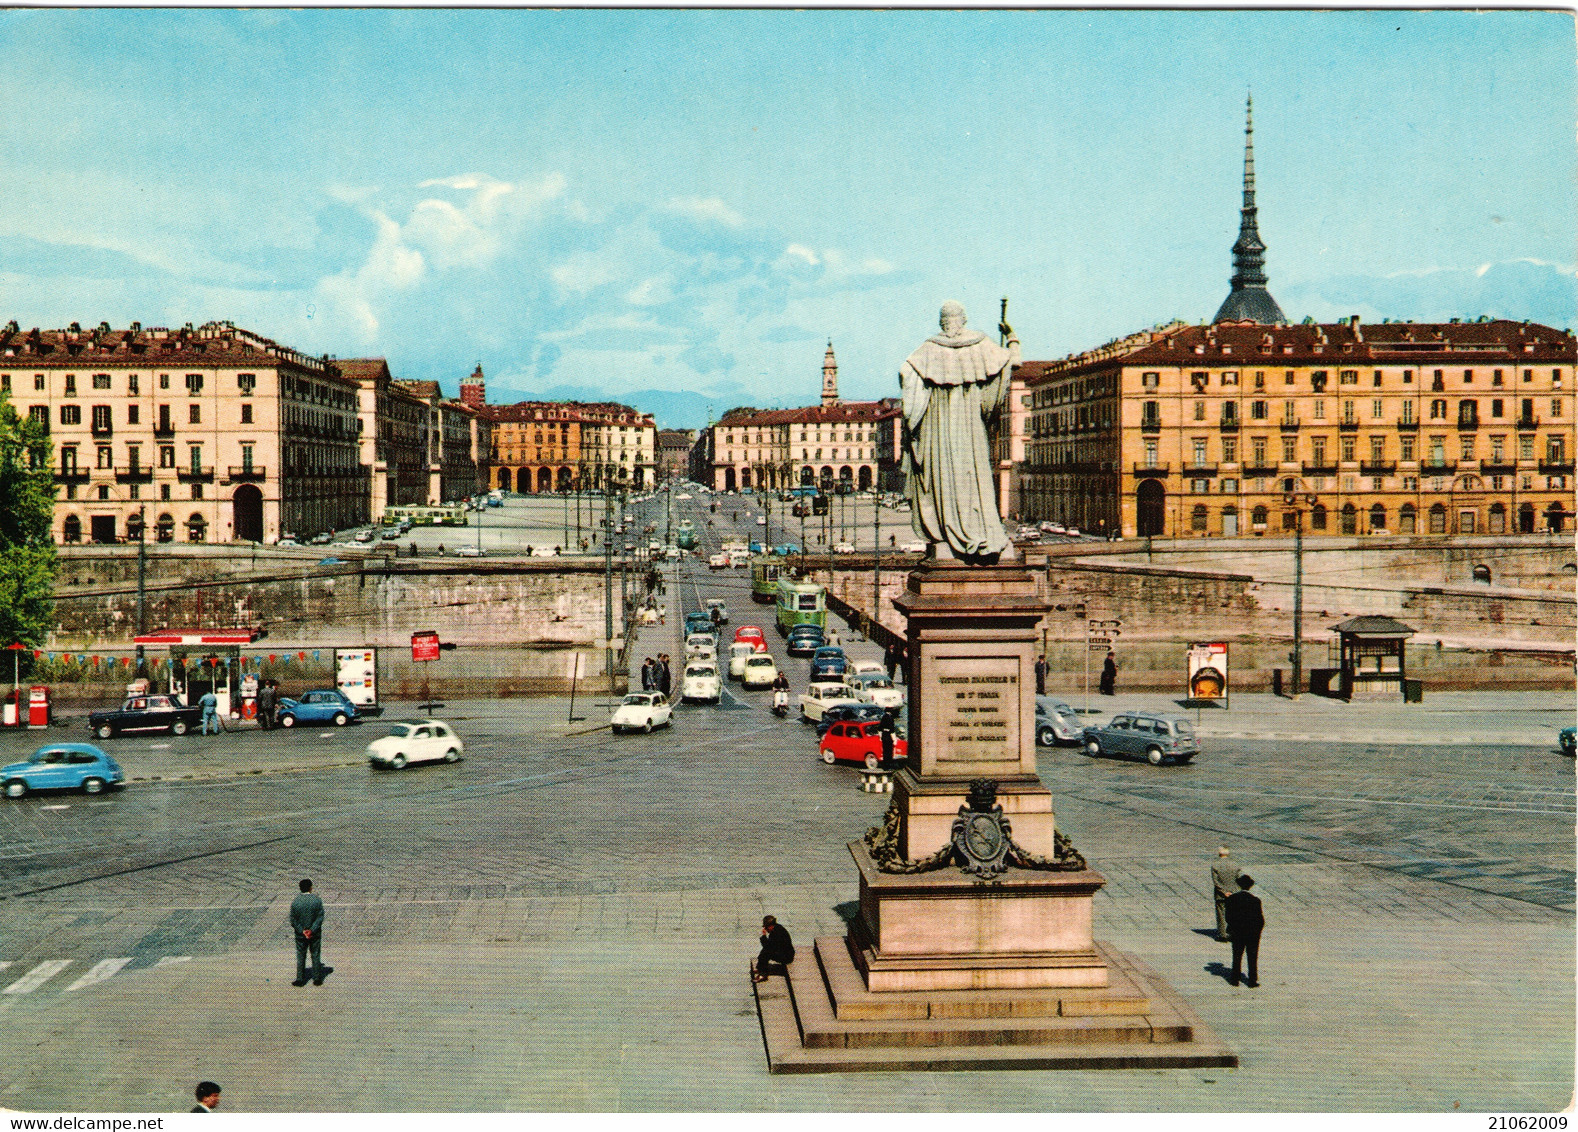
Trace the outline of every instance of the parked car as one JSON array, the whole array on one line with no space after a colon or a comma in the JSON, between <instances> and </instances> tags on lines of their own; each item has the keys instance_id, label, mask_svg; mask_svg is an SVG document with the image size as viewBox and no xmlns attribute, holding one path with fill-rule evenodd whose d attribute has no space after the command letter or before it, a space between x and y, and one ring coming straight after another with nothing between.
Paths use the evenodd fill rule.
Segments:
<instances>
[{"instance_id":1,"label":"parked car","mask_svg":"<svg viewBox=\"0 0 1578 1132\"><path fill-rule=\"evenodd\" d=\"M708 565L710 569L727 569L730 565L730 555L721 552L712 554L708 560Z\"/></svg>"},{"instance_id":2,"label":"parked car","mask_svg":"<svg viewBox=\"0 0 1578 1132\"><path fill-rule=\"evenodd\" d=\"M0 783L6 796L10 798L21 798L31 791L51 789L75 789L87 794L98 794L106 788L119 788L125 785L125 773L114 759L97 746L84 743L57 743L41 747L26 760L8 765L0 770Z\"/></svg>"},{"instance_id":3,"label":"parked car","mask_svg":"<svg viewBox=\"0 0 1578 1132\"><path fill-rule=\"evenodd\" d=\"M616 708L611 718L611 730L616 734L627 731L638 730L649 733L656 727L672 725L672 703L660 692L627 693L620 705Z\"/></svg>"},{"instance_id":4,"label":"parked car","mask_svg":"<svg viewBox=\"0 0 1578 1132\"><path fill-rule=\"evenodd\" d=\"M423 761L441 761L452 763L462 759L464 749L462 741L448 724L434 719L398 721L392 725L389 734L370 743L366 751L371 764L397 770L403 768L409 763Z\"/></svg>"},{"instance_id":5,"label":"parked car","mask_svg":"<svg viewBox=\"0 0 1578 1132\"><path fill-rule=\"evenodd\" d=\"M786 643L787 652L793 656L809 656L814 654L816 650L824 646L825 636L821 628L814 625L800 625L791 629L787 636Z\"/></svg>"},{"instance_id":6,"label":"parked car","mask_svg":"<svg viewBox=\"0 0 1578 1132\"><path fill-rule=\"evenodd\" d=\"M754 642L750 640L737 640L730 645L728 649L729 656L728 665L729 677L743 681L747 659L758 654Z\"/></svg>"},{"instance_id":7,"label":"parked car","mask_svg":"<svg viewBox=\"0 0 1578 1132\"><path fill-rule=\"evenodd\" d=\"M1083 739L1084 725L1076 709L1065 703L1046 696L1037 696L1036 701L1036 742L1042 746L1053 746L1060 743L1078 745Z\"/></svg>"},{"instance_id":8,"label":"parked car","mask_svg":"<svg viewBox=\"0 0 1578 1132\"><path fill-rule=\"evenodd\" d=\"M1575 754L1575 745L1578 745L1578 729L1570 726L1559 731L1558 742L1559 748L1564 755L1572 758Z\"/></svg>"},{"instance_id":9,"label":"parked car","mask_svg":"<svg viewBox=\"0 0 1578 1132\"><path fill-rule=\"evenodd\" d=\"M832 765L837 762L856 763L873 770L893 765L907 757L907 740L894 735L893 754L890 760L883 759L883 745L880 722L845 721L834 723L820 739L819 756L823 762Z\"/></svg>"},{"instance_id":10,"label":"parked car","mask_svg":"<svg viewBox=\"0 0 1578 1132\"><path fill-rule=\"evenodd\" d=\"M897 549L902 552L911 553L920 553L924 554L927 550L927 544L923 541L911 541L899 544ZM899 508L903 510L908 508Z\"/></svg>"},{"instance_id":11,"label":"parked car","mask_svg":"<svg viewBox=\"0 0 1578 1132\"><path fill-rule=\"evenodd\" d=\"M101 739L109 739L122 732L140 732L167 731L176 736L183 735L200 725L202 712L200 707L186 707L175 696L150 694L128 697L120 708L93 712L89 715L89 731Z\"/></svg>"},{"instance_id":12,"label":"parked car","mask_svg":"<svg viewBox=\"0 0 1578 1132\"><path fill-rule=\"evenodd\" d=\"M463 557L481 557L485 556L485 552L479 547L473 544L466 544L457 548L456 555Z\"/></svg>"},{"instance_id":13,"label":"parked car","mask_svg":"<svg viewBox=\"0 0 1578 1132\"><path fill-rule=\"evenodd\" d=\"M844 721L869 721L881 719L887 710L873 704L855 701L847 703L827 707L816 727L820 738L834 723ZM901 712L896 716L896 722L902 734L903 721Z\"/></svg>"},{"instance_id":14,"label":"parked car","mask_svg":"<svg viewBox=\"0 0 1578 1132\"><path fill-rule=\"evenodd\" d=\"M371 529L366 529L357 532L353 540L358 543L372 543L375 539L375 532Z\"/></svg>"},{"instance_id":15,"label":"parked car","mask_svg":"<svg viewBox=\"0 0 1578 1132\"><path fill-rule=\"evenodd\" d=\"M834 553L840 555L851 555L856 553L856 549L852 544L846 543L837 543L833 548Z\"/></svg>"},{"instance_id":16,"label":"parked car","mask_svg":"<svg viewBox=\"0 0 1578 1132\"><path fill-rule=\"evenodd\" d=\"M786 558L799 553L800 549L799 545L794 543L784 543L774 546L772 553L777 556Z\"/></svg>"},{"instance_id":17,"label":"parked car","mask_svg":"<svg viewBox=\"0 0 1578 1132\"><path fill-rule=\"evenodd\" d=\"M893 684L884 671L872 672L868 671L854 673L848 676L848 682L855 691L857 698L864 703L870 703L883 708L897 709L903 706L905 698L904 693Z\"/></svg>"},{"instance_id":18,"label":"parked car","mask_svg":"<svg viewBox=\"0 0 1578 1132\"><path fill-rule=\"evenodd\" d=\"M810 664L810 673L812 680L819 676L832 675L841 676L848 670L848 660L840 646L822 646L813 653Z\"/></svg>"},{"instance_id":19,"label":"parked car","mask_svg":"<svg viewBox=\"0 0 1578 1132\"><path fill-rule=\"evenodd\" d=\"M756 653L745 658L741 680L745 688L758 688L770 686L779 674L772 656L765 653Z\"/></svg>"},{"instance_id":20,"label":"parked car","mask_svg":"<svg viewBox=\"0 0 1578 1132\"><path fill-rule=\"evenodd\" d=\"M303 693L299 698L281 697L278 701L276 715L280 727L288 728L295 727L298 723L309 725L331 723L335 726L343 726L359 718L355 705L338 690L316 690Z\"/></svg>"},{"instance_id":21,"label":"parked car","mask_svg":"<svg viewBox=\"0 0 1578 1132\"><path fill-rule=\"evenodd\" d=\"M721 701L721 683L716 665L709 658L702 660L694 660L687 662L681 687L681 700L687 702L703 701L717 703Z\"/></svg>"},{"instance_id":22,"label":"parked car","mask_svg":"<svg viewBox=\"0 0 1578 1132\"><path fill-rule=\"evenodd\" d=\"M812 683L799 698L802 720L812 722L820 720L826 709L837 704L858 703L853 690L849 685L842 683Z\"/></svg>"},{"instance_id":23,"label":"parked car","mask_svg":"<svg viewBox=\"0 0 1578 1132\"><path fill-rule=\"evenodd\" d=\"M1145 757L1153 766L1169 759L1178 763L1188 763L1199 751L1192 723L1184 717L1157 713L1127 711L1118 713L1104 726L1084 728L1082 734L1086 750L1093 758L1109 754L1130 757Z\"/></svg>"},{"instance_id":24,"label":"parked car","mask_svg":"<svg viewBox=\"0 0 1578 1132\"><path fill-rule=\"evenodd\" d=\"M330 532L324 531L313 536L309 541L311 545L326 545L330 543L332 536Z\"/></svg>"}]
</instances>

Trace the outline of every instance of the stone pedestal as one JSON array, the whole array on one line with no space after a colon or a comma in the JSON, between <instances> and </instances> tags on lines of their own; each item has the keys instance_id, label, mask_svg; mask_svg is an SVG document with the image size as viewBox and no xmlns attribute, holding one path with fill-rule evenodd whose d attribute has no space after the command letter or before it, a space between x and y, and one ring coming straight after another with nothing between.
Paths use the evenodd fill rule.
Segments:
<instances>
[{"instance_id":1,"label":"stone pedestal","mask_svg":"<svg viewBox=\"0 0 1578 1132\"><path fill-rule=\"evenodd\" d=\"M859 875L859 905L845 939L817 939L814 951L754 988L772 1072L820 1072L876 1069L1083 1068L1236 1065L1237 1057L1217 1040L1158 974L1092 936L1092 898L1105 882L1094 870L1029 867L1058 856L1051 794L1036 775L1034 675L1038 624L1044 612L1032 576L1016 566L975 567L931 561L910 576L895 604L908 618L909 764L894 776L890 816L900 858L918 871L884 872L864 841L849 844ZM992 780L1015 846L1031 856L990 877L921 863L952 844L953 825L976 779Z\"/></svg>"}]
</instances>

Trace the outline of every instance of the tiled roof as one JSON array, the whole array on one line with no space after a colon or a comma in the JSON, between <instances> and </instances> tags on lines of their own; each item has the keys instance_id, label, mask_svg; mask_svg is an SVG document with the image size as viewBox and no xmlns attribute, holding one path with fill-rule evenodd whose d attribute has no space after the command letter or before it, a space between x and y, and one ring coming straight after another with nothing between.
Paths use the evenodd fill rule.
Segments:
<instances>
[{"instance_id":1,"label":"tiled roof","mask_svg":"<svg viewBox=\"0 0 1578 1132\"><path fill-rule=\"evenodd\" d=\"M336 364L345 376L359 382L377 379L381 377L387 380L390 376L386 360L382 358L341 359Z\"/></svg>"},{"instance_id":2,"label":"tiled roof","mask_svg":"<svg viewBox=\"0 0 1578 1132\"><path fill-rule=\"evenodd\" d=\"M399 380L395 384L402 389L420 398L438 400L442 398L442 393L438 382L426 380Z\"/></svg>"},{"instance_id":3,"label":"tiled roof","mask_svg":"<svg viewBox=\"0 0 1578 1132\"><path fill-rule=\"evenodd\" d=\"M1421 367L1504 363L1509 367L1522 364L1578 361L1578 340L1568 331L1503 319L1478 322L1440 323L1361 323L1305 324L1269 327L1246 323L1220 323L1207 326L1180 326L1142 335L1056 362L1024 362L1019 369L1029 384L1077 373L1097 371L1114 365L1172 367L1246 365L1329 365L1333 368L1379 363L1416 365Z\"/></svg>"},{"instance_id":4,"label":"tiled roof","mask_svg":"<svg viewBox=\"0 0 1578 1132\"><path fill-rule=\"evenodd\" d=\"M737 414L727 414L713 427L764 427L778 425L832 423L867 423L877 420L888 411L882 401L860 401L856 402L842 402L829 406L820 405L789 409L763 410Z\"/></svg>"},{"instance_id":5,"label":"tiled roof","mask_svg":"<svg viewBox=\"0 0 1578 1132\"><path fill-rule=\"evenodd\" d=\"M76 323L59 330L22 330L14 320L0 330L0 364L7 358L24 358L29 366L141 365L152 366L177 363L215 365L288 363L324 376L333 376L339 364L305 354L228 322L211 322L194 329L191 324L176 330L133 323L128 329L115 330L106 321L94 329L84 330Z\"/></svg>"}]
</instances>

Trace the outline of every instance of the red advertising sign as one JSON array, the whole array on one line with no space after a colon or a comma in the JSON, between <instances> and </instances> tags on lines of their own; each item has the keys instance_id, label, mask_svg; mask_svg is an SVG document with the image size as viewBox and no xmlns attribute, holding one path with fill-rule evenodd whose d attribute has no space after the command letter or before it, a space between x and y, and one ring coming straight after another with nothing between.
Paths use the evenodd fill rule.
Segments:
<instances>
[{"instance_id":1,"label":"red advertising sign","mask_svg":"<svg viewBox=\"0 0 1578 1132\"><path fill-rule=\"evenodd\" d=\"M433 661L439 659L440 647L439 634L435 631L420 631L412 634L411 640L412 654L413 661Z\"/></svg>"}]
</instances>

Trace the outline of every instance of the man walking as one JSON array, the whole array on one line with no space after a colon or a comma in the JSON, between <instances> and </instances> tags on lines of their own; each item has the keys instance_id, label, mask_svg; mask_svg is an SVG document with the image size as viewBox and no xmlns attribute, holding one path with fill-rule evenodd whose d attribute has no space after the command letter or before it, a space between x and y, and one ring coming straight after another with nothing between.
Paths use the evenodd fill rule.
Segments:
<instances>
[{"instance_id":1,"label":"man walking","mask_svg":"<svg viewBox=\"0 0 1578 1132\"><path fill-rule=\"evenodd\" d=\"M1216 940L1224 942L1228 941L1229 937L1226 915L1226 902L1229 896L1237 890L1237 882L1242 873L1242 869L1230 859L1228 847L1221 847L1218 851L1218 858L1211 867L1211 871L1216 918Z\"/></svg>"},{"instance_id":2,"label":"man walking","mask_svg":"<svg viewBox=\"0 0 1578 1132\"><path fill-rule=\"evenodd\" d=\"M1102 695L1111 696L1115 694L1115 682L1117 671L1115 659L1115 652L1109 650L1104 662L1099 684L1099 690Z\"/></svg>"},{"instance_id":3,"label":"man walking","mask_svg":"<svg viewBox=\"0 0 1578 1132\"><path fill-rule=\"evenodd\" d=\"M1239 890L1228 897L1226 904L1226 917L1232 944L1233 961L1231 981L1235 986L1239 984L1241 962L1247 953L1248 962L1246 986L1258 987L1258 947L1264 923L1261 901L1249 892L1255 881L1248 874L1242 874L1237 879Z\"/></svg>"},{"instance_id":4,"label":"man walking","mask_svg":"<svg viewBox=\"0 0 1578 1132\"><path fill-rule=\"evenodd\" d=\"M1036 692L1038 696L1046 694L1046 679L1048 668L1045 655L1037 656L1034 668Z\"/></svg>"},{"instance_id":5,"label":"man walking","mask_svg":"<svg viewBox=\"0 0 1578 1132\"><path fill-rule=\"evenodd\" d=\"M879 725L883 763L884 767L890 766L893 760L895 745L894 741L896 724L894 711L890 708L884 711Z\"/></svg>"},{"instance_id":6,"label":"man walking","mask_svg":"<svg viewBox=\"0 0 1578 1132\"><path fill-rule=\"evenodd\" d=\"M651 657L647 657L644 661L640 673L642 691L652 691L654 687L653 671L654 665L654 661Z\"/></svg>"},{"instance_id":7,"label":"man walking","mask_svg":"<svg viewBox=\"0 0 1578 1132\"><path fill-rule=\"evenodd\" d=\"M672 678L668 654L660 654L658 660L658 687L666 698L670 697L672 682Z\"/></svg>"},{"instance_id":8,"label":"man walking","mask_svg":"<svg viewBox=\"0 0 1578 1132\"><path fill-rule=\"evenodd\" d=\"M309 951L312 959L312 980L314 985L321 986L326 975L333 969L323 966L321 959L322 926L324 918L324 907L320 897L313 893L313 882L309 879L302 879L299 883L300 893L294 898L290 908L289 920L295 935L297 966L297 976L292 985L298 987L305 986L308 976L306 962Z\"/></svg>"},{"instance_id":9,"label":"man walking","mask_svg":"<svg viewBox=\"0 0 1578 1132\"><path fill-rule=\"evenodd\" d=\"M894 682L898 661L898 652L896 646L891 643L884 649L884 663L889 680Z\"/></svg>"},{"instance_id":10,"label":"man walking","mask_svg":"<svg viewBox=\"0 0 1578 1132\"><path fill-rule=\"evenodd\" d=\"M218 704L217 696L210 688L199 700L199 705L202 710L202 735L210 735L210 723L213 728L212 734L218 734L221 726L217 710Z\"/></svg>"}]
</instances>

